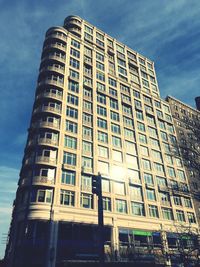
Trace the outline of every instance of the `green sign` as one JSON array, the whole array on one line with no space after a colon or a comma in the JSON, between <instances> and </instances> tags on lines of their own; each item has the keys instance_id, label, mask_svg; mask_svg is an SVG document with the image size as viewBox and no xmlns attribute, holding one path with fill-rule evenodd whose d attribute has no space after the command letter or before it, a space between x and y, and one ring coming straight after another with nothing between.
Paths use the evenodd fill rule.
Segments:
<instances>
[{"instance_id":1,"label":"green sign","mask_svg":"<svg viewBox=\"0 0 200 267\"><path fill-rule=\"evenodd\" d=\"M133 234L135 235L144 236L151 236L152 234L152 232L137 230L133 230Z\"/></svg>"}]
</instances>

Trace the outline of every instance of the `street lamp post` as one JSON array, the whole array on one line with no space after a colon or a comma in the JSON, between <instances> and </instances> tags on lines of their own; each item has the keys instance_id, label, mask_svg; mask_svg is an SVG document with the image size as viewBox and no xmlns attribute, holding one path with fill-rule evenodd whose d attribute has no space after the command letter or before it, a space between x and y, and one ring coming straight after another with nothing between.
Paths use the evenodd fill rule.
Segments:
<instances>
[{"instance_id":1,"label":"street lamp post","mask_svg":"<svg viewBox=\"0 0 200 267\"><path fill-rule=\"evenodd\" d=\"M103 206L102 189L102 185L101 178L102 178L100 173L97 174L99 175L94 175L92 178L92 193L97 195L98 197L98 242L99 240L98 248L99 260L100 266L103 266L104 264L104 225L103 210Z\"/></svg>"}]
</instances>

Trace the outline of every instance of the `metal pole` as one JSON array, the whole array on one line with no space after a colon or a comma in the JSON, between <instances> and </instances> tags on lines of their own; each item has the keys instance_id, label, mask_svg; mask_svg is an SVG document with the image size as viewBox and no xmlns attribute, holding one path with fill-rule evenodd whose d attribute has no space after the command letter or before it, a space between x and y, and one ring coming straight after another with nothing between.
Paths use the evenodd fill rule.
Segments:
<instances>
[{"instance_id":1,"label":"metal pole","mask_svg":"<svg viewBox=\"0 0 200 267\"><path fill-rule=\"evenodd\" d=\"M101 175L99 172L98 174L99 187L98 194L98 223L99 241L99 260L100 266L104 266L104 226L103 209L103 205L102 190Z\"/></svg>"}]
</instances>

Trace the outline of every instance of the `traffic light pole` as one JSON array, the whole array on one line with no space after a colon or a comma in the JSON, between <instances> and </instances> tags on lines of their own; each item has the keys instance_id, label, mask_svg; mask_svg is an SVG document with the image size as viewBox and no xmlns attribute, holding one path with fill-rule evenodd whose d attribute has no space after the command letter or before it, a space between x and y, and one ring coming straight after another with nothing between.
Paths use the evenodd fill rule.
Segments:
<instances>
[{"instance_id":1,"label":"traffic light pole","mask_svg":"<svg viewBox=\"0 0 200 267\"><path fill-rule=\"evenodd\" d=\"M104 265L104 224L103 211L103 207L102 188L101 175L99 172L97 176L93 176L93 183L92 187L93 193L97 195L98 197L98 237L99 245L98 243L99 255L99 259L100 267L103 267Z\"/></svg>"}]
</instances>

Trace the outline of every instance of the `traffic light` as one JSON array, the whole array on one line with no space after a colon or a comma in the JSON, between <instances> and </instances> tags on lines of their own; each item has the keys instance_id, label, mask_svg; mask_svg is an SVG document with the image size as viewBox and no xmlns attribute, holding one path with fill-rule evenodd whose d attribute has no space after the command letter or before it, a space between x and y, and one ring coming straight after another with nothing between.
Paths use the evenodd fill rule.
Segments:
<instances>
[{"instance_id":1,"label":"traffic light","mask_svg":"<svg viewBox=\"0 0 200 267\"><path fill-rule=\"evenodd\" d=\"M95 194L99 195L99 194L101 190L101 178L98 174L98 176L93 176L92 179L92 193Z\"/></svg>"}]
</instances>

